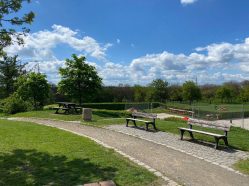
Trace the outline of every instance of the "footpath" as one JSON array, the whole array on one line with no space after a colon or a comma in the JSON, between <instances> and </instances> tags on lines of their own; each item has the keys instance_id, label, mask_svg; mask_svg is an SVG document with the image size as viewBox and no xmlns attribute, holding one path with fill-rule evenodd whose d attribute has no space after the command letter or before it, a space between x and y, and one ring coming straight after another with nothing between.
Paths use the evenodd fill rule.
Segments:
<instances>
[{"instance_id":1,"label":"footpath","mask_svg":"<svg viewBox=\"0 0 249 186\"><path fill-rule=\"evenodd\" d=\"M236 185L243 186L248 186L249 180L249 176L243 175L231 170L228 168L231 162L227 165L211 163L203 159L205 158L199 158L193 154L178 150L178 147L173 148L162 143L157 142L152 142L152 140L148 140L138 135L137 137L129 134L129 132L123 132L120 128L116 129L114 125L112 129L106 128L100 128L83 125L75 122L68 122L44 119L26 118L10 118L11 120L28 121L43 125L54 127L87 137L103 145L114 149L119 153L153 172L158 176L164 179L168 185L176 185L178 184L183 185L200 186L198 185L207 186L232 186ZM239 156L245 157L246 155L242 152L238 152ZM201 148L202 144L195 144ZM138 131L140 129L132 129ZM235 159L231 159L232 162Z\"/></svg>"}]
</instances>

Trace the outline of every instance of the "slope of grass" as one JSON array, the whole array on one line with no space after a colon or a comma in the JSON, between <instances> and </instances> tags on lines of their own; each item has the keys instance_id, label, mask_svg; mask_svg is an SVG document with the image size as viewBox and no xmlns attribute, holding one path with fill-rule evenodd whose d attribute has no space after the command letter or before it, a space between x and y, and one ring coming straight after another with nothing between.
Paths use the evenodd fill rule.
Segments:
<instances>
[{"instance_id":1,"label":"slope of grass","mask_svg":"<svg viewBox=\"0 0 249 186\"><path fill-rule=\"evenodd\" d=\"M244 173L244 174L248 174L249 176L249 159L245 159L247 160L242 160L235 164L234 167L236 169Z\"/></svg>"},{"instance_id":2,"label":"slope of grass","mask_svg":"<svg viewBox=\"0 0 249 186\"><path fill-rule=\"evenodd\" d=\"M25 122L20 122L0 120L0 185L81 185L85 183L101 181L102 180L114 180L119 185L149 185L153 183L157 186L156 178L153 174L142 168L121 157L116 153L111 150L102 147L91 141L86 138L53 128Z\"/></svg>"},{"instance_id":3,"label":"slope of grass","mask_svg":"<svg viewBox=\"0 0 249 186\"><path fill-rule=\"evenodd\" d=\"M228 140L230 147L246 151L249 151L249 131L241 128L235 127L231 127L231 129L228 133ZM162 131L173 133L179 135L179 131L177 127L188 127L187 123L186 121L182 121L179 119L173 119L169 118L168 120L157 120L157 128ZM214 142L214 138L213 137L199 134L194 134L195 138L200 140ZM194 126L193 127L194 129L198 129L206 131L211 132L222 134L224 132L219 130L213 129ZM224 145L223 141L221 139L219 144ZM185 139L188 135L187 131L185 135Z\"/></svg>"}]
</instances>

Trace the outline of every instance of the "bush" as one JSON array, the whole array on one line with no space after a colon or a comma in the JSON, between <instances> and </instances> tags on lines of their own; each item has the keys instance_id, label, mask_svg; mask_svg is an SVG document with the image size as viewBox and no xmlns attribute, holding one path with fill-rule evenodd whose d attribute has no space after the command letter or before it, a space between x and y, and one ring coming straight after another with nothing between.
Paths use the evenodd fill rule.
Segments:
<instances>
[{"instance_id":1,"label":"bush","mask_svg":"<svg viewBox=\"0 0 249 186\"><path fill-rule=\"evenodd\" d=\"M144 103L86 103L81 105L81 106L85 108L101 109L112 110L125 110L127 105L131 105L135 107L136 107L137 104L138 106ZM160 104L156 102L153 103L153 108L160 106Z\"/></svg>"},{"instance_id":2,"label":"bush","mask_svg":"<svg viewBox=\"0 0 249 186\"><path fill-rule=\"evenodd\" d=\"M27 111L32 110L32 106L31 103L28 102L23 100L16 95L11 95L11 96L5 99L2 104L3 104L3 107L2 108L4 113L9 114L14 114L19 112L23 112Z\"/></svg>"}]
</instances>

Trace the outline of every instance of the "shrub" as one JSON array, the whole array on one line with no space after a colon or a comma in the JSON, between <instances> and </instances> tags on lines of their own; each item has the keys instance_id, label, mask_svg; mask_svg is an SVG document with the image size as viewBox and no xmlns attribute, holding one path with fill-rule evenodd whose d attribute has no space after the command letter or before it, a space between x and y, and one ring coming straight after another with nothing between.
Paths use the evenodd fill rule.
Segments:
<instances>
[{"instance_id":1,"label":"shrub","mask_svg":"<svg viewBox=\"0 0 249 186\"><path fill-rule=\"evenodd\" d=\"M125 110L127 105L131 105L132 108L132 106L135 107L145 103L85 103L81 105L82 107L87 108L99 109L114 110ZM160 104L156 102L153 103L153 108L160 106ZM146 104L148 104L147 102Z\"/></svg>"},{"instance_id":2,"label":"shrub","mask_svg":"<svg viewBox=\"0 0 249 186\"><path fill-rule=\"evenodd\" d=\"M12 95L4 100L2 104L3 104L3 112L7 114L14 114L19 112L23 112L27 111L32 110L32 106L31 103L28 102L23 100L16 95L14 95L16 94Z\"/></svg>"}]
</instances>

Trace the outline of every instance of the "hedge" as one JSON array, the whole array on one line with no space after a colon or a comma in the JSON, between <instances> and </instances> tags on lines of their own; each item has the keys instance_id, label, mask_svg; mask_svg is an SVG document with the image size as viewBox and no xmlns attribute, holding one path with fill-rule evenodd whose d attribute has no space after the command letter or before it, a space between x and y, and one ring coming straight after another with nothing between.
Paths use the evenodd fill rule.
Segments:
<instances>
[{"instance_id":1,"label":"hedge","mask_svg":"<svg viewBox=\"0 0 249 186\"><path fill-rule=\"evenodd\" d=\"M146 106L146 104L150 105L151 103L87 103L80 105L84 108L102 109L111 110L122 110L129 109L125 106L130 105L132 106L130 107L139 107L143 104L145 104ZM153 104L153 108L160 106L160 103L155 102L153 103L151 104ZM147 107L146 109L148 109Z\"/></svg>"}]
</instances>

